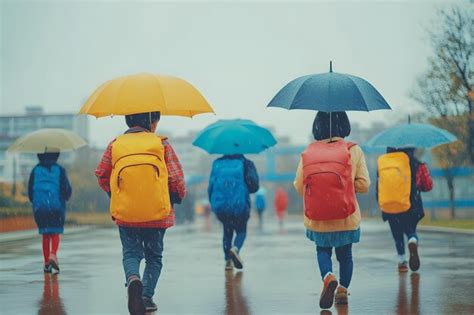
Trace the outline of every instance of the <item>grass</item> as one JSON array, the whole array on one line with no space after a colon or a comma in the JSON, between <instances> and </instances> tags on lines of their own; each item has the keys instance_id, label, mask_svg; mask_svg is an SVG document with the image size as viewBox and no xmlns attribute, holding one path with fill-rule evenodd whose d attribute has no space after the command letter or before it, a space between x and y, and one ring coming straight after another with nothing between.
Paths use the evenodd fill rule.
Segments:
<instances>
[{"instance_id":1,"label":"grass","mask_svg":"<svg viewBox=\"0 0 474 315\"><path fill-rule=\"evenodd\" d=\"M32 211L30 207L0 207L0 219L3 218L21 216L28 216L32 215Z\"/></svg>"},{"instance_id":2,"label":"grass","mask_svg":"<svg viewBox=\"0 0 474 315\"><path fill-rule=\"evenodd\" d=\"M463 229L474 230L474 219L446 219L432 220L428 218L424 218L420 223L420 225L427 226L443 227L454 228Z\"/></svg>"},{"instance_id":3,"label":"grass","mask_svg":"<svg viewBox=\"0 0 474 315\"><path fill-rule=\"evenodd\" d=\"M66 218L66 223L76 225L93 225L108 226L112 226L115 224L112 220L109 212L68 212Z\"/></svg>"},{"instance_id":4,"label":"grass","mask_svg":"<svg viewBox=\"0 0 474 315\"><path fill-rule=\"evenodd\" d=\"M97 225L106 226L114 224L110 216L109 212L77 212L67 211L66 218L66 224L79 225ZM0 207L0 219L3 219L17 217L29 217L33 215L31 207Z\"/></svg>"}]
</instances>

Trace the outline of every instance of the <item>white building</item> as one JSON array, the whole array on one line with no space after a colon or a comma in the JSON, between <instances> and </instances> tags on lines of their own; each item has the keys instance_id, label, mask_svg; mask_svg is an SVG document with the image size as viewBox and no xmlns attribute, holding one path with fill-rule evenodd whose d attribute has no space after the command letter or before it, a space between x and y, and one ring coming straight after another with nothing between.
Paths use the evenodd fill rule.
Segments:
<instances>
[{"instance_id":1,"label":"white building","mask_svg":"<svg viewBox=\"0 0 474 315\"><path fill-rule=\"evenodd\" d=\"M42 108L38 106L26 107L25 113L21 115L0 115L0 182L23 181L37 162L37 157L33 154L11 154L6 152L7 148L11 145L14 140L23 135L42 128L60 128L73 131L79 135L88 142L88 125L86 116L79 116L75 114L49 114L44 113ZM72 154L63 154L60 159L61 163L67 164L72 162Z\"/></svg>"}]
</instances>

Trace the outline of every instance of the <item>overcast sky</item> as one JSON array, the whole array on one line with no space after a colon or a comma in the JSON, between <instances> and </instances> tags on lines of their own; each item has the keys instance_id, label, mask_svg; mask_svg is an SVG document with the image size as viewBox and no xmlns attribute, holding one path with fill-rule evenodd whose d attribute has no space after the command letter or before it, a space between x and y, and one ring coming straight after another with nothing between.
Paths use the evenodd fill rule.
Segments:
<instances>
[{"instance_id":1,"label":"overcast sky","mask_svg":"<svg viewBox=\"0 0 474 315\"><path fill-rule=\"evenodd\" d=\"M185 78L201 91L216 111L216 115L201 115L191 119L185 118L163 117L159 128L178 134L202 128L219 118L248 118L262 124L276 126L279 135L290 135L295 142L303 143L307 141L314 113L305 111L289 111L264 108L278 90L291 80L301 75L328 71L329 60L334 60L334 71L361 76L373 84L393 107L393 112L356 113L350 115L351 119L367 126L376 121L389 121L415 110L418 106L408 96L417 76L426 68L426 59L431 52L425 31L436 16L436 9L446 4L442 2L384 2L380 1L364 2L248 2L244 3L216 2L167 3L161 2L47 2L1 1L1 93L0 114L22 113L26 104L41 104L47 112L77 112L84 101L100 83L117 76L142 72L169 74ZM91 119L91 144L102 146L124 129L123 117Z\"/></svg>"}]
</instances>

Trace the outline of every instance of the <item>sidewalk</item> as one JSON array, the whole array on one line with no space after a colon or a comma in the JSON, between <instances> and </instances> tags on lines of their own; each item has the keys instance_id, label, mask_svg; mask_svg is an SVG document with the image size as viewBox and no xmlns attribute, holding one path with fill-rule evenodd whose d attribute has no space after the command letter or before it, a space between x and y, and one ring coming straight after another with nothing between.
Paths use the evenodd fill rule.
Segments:
<instances>
[{"instance_id":1,"label":"sidewalk","mask_svg":"<svg viewBox=\"0 0 474 315\"><path fill-rule=\"evenodd\" d=\"M37 229L33 229L31 230L26 230L10 232L0 233L0 243L16 241L34 238L39 235ZM88 226L66 227L65 230L65 234L69 235L70 234L74 234L92 230L98 228L98 227L90 225L92 226Z\"/></svg>"},{"instance_id":2,"label":"sidewalk","mask_svg":"<svg viewBox=\"0 0 474 315\"><path fill-rule=\"evenodd\" d=\"M425 232L446 233L454 233L470 235L474 235L474 230L456 228L442 227L431 226L423 225L417 225L417 230Z\"/></svg>"}]
</instances>

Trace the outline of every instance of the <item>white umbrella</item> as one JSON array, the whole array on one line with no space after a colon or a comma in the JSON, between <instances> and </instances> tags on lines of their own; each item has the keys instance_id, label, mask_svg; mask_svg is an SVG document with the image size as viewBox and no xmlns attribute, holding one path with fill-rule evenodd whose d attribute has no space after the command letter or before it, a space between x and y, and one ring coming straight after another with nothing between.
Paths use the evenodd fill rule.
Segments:
<instances>
[{"instance_id":1,"label":"white umbrella","mask_svg":"<svg viewBox=\"0 0 474 315\"><path fill-rule=\"evenodd\" d=\"M38 130L25 135L19 138L8 148L7 152L36 153L45 153L75 150L88 144L79 136L71 131L63 129L52 129L47 128Z\"/></svg>"}]
</instances>

